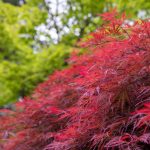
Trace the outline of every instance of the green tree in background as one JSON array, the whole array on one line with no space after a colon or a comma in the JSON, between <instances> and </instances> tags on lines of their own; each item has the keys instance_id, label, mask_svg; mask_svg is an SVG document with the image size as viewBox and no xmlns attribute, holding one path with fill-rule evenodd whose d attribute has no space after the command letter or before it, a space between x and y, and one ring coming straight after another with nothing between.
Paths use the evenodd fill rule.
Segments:
<instances>
[{"instance_id":1,"label":"green tree in background","mask_svg":"<svg viewBox=\"0 0 150 150\"><path fill-rule=\"evenodd\" d=\"M15 5L19 5L19 0L3 0L3 2L9 3Z\"/></svg>"},{"instance_id":2,"label":"green tree in background","mask_svg":"<svg viewBox=\"0 0 150 150\"><path fill-rule=\"evenodd\" d=\"M65 65L64 58L68 57L69 48L67 48L62 45L57 46L52 46L49 48L43 48L43 50L39 51L34 50L33 47L35 47L34 38L36 32L35 27L45 21L47 14L44 9L40 9L36 6L36 2L34 5L32 3L26 4L21 7L17 7L12 5L0 2L0 105L6 104L9 102L17 100L18 98L26 95L30 93L37 84L45 79L47 75L53 72L55 68L60 69ZM62 49L68 49L65 51Z\"/></svg>"},{"instance_id":3,"label":"green tree in background","mask_svg":"<svg viewBox=\"0 0 150 150\"><path fill-rule=\"evenodd\" d=\"M34 6L40 4L44 4L44 0L1 0L6 3L10 3L10 4L18 6L26 3L27 1L28 5L30 5Z\"/></svg>"}]
</instances>

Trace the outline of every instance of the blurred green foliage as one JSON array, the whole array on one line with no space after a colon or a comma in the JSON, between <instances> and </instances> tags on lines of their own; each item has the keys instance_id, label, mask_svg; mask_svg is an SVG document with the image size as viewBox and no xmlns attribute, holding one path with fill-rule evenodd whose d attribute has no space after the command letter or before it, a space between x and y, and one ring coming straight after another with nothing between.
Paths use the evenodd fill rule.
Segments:
<instances>
[{"instance_id":1,"label":"blurred green foliage","mask_svg":"<svg viewBox=\"0 0 150 150\"><path fill-rule=\"evenodd\" d=\"M19 0L3 0L3 2L10 3L14 5L19 5Z\"/></svg>"},{"instance_id":2,"label":"blurred green foliage","mask_svg":"<svg viewBox=\"0 0 150 150\"><path fill-rule=\"evenodd\" d=\"M68 57L69 51L68 47L60 44L56 46L54 45L49 48L44 48L40 51L33 50L34 36L36 32L34 28L41 23L45 21L47 14L44 10L39 9L36 5L23 5L22 7L18 7L8 4L0 2L0 105L6 104L16 100L20 97L24 96L30 93L37 84L42 81L51 73L56 69L62 68L65 64L64 59Z\"/></svg>"},{"instance_id":3,"label":"blurred green foliage","mask_svg":"<svg viewBox=\"0 0 150 150\"><path fill-rule=\"evenodd\" d=\"M150 13L150 3L146 0L104 0L50 0L47 6L43 0L25 0L23 5L19 5L19 0L0 0L0 105L8 104L18 99L31 93L37 84L45 80L48 75L57 69L61 69L66 66L65 57L66 59L69 55L71 48L69 47L78 46L74 44L90 32L95 30L102 23L100 17L97 15L107 11L108 11L116 7L120 13L121 12L125 11L129 17L133 19L140 15L143 17L149 17ZM52 34L48 35L51 41L49 46L43 44L34 37L38 33L34 28L44 23L45 23L48 30L53 30ZM53 42L54 30L59 38L56 45ZM63 5L63 1L64 1L65 5ZM56 5L52 5L53 2ZM48 18L50 26L48 24Z\"/></svg>"}]
</instances>

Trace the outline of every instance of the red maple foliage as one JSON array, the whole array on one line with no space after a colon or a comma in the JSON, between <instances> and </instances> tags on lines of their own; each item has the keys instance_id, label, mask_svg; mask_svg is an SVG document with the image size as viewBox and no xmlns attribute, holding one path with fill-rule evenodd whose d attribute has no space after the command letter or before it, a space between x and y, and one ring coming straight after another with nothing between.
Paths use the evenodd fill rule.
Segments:
<instances>
[{"instance_id":1,"label":"red maple foliage","mask_svg":"<svg viewBox=\"0 0 150 150\"><path fill-rule=\"evenodd\" d=\"M89 53L84 54L79 56L74 54L70 61L70 67L62 71L57 71L46 81L38 86L34 93L30 98L26 98L21 102L16 103L16 109L13 111L1 110L0 117L0 149L9 150L150 150L150 24L148 20L136 22L131 27L125 20L125 16L118 17L118 13L106 13L101 16L104 18L104 25L92 34L86 42L82 42L82 46L83 46L89 49Z\"/></svg>"}]
</instances>

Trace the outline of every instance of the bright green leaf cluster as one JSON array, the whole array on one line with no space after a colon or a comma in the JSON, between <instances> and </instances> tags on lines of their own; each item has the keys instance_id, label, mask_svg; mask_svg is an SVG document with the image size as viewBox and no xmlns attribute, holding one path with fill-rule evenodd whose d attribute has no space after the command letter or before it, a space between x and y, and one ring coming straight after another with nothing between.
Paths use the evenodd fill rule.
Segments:
<instances>
[{"instance_id":1,"label":"bright green leaf cluster","mask_svg":"<svg viewBox=\"0 0 150 150\"><path fill-rule=\"evenodd\" d=\"M56 69L60 69L66 65L64 61L65 58L68 57L69 52L69 48L63 45L52 46L49 48L44 48L40 51L33 50L34 37L36 32L34 27L44 22L47 16L45 9L40 9L34 5L28 5L26 4L21 7L15 6L8 4L0 2L0 105L2 105L15 101L21 97L29 94L39 82L43 81L47 76L47 75L51 73ZM65 52L64 49L68 49Z\"/></svg>"}]
</instances>

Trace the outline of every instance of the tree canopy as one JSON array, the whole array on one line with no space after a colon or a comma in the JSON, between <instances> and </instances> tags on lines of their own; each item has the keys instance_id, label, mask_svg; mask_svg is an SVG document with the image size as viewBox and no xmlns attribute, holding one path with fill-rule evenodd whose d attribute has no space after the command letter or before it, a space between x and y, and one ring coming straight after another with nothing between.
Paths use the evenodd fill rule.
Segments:
<instances>
[{"instance_id":1,"label":"tree canopy","mask_svg":"<svg viewBox=\"0 0 150 150\"><path fill-rule=\"evenodd\" d=\"M45 21L47 15L45 9L40 9L34 5L28 5L26 4L21 7L14 6L0 2L0 43L0 90L1 88L0 95L0 105L13 101L17 100L18 98L29 94L36 84L44 80L46 76L50 73L54 71L54 68L60 69L65 63L63 58L67 57L69 49L65 51L63 50L65 46L61 45L57 46L52 46L49 48L44 48L37 52L34 37L36 33L35 27L41 23Z\"/></svg>"}]
</instances>

